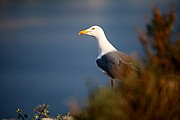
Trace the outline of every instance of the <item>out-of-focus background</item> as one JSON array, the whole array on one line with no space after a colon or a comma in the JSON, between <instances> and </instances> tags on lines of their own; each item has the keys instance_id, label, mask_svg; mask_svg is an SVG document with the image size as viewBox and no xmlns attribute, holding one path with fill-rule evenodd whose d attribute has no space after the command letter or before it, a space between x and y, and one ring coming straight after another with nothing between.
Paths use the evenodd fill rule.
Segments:
<instances>
[{"instance_id":1,"label":"out-of-focus background","mask_svg":"<svg viewBox=\"0 0 180 120\"><path fill-rule=\"evenodd\" d=\"M21 108L25 114L26 113L33 115L34 111L33 110L38 104L49 103L52 114L65 113L69 110L68 105L68 101L74 99L83 103L88 93L89 84L95 84L98 86L105 86L109 84L108 78L97 69L95 62L98 52L96 41L94 38L86 36L79 36L78 33L80 30L85 29L93 25L99 25L103 27L109 40L119 50L129 54L136 52L142 57L143 55L142 48L138 41L138 36L136 32L136 26L144 26L144 20L146 16L150 16L152 6L156 5L160 7L165 11L168 10L170 4L168 0L160 0L156 1L148 0L128 0L124 1L120 0L61 0L18 0L14 1L6 0L0 0L0 98L0 118L9 118L17 116L16 109ZM174 0L175 9L178 19L180 1ZM179 26L178 22L174 23Z\"/></svg>"}]
</instances>

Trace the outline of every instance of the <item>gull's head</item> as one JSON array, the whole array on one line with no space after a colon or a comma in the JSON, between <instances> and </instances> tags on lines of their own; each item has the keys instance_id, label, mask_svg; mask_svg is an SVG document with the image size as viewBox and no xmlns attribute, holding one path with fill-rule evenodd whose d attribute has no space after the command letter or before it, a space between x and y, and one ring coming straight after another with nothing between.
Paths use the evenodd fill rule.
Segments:
<instances>
[{"instance_id":1,"label":"gull's head","mask_svg":"<svg viewBox=\"0 0 180 120\"><path fill-rule=\"evenodd\" d=\"M104 33L103 29L99 26L93 26L85 30L81 30L79 33L79 35L85 34L88 35L93 36L97 38L98 38L103 35L104 35Z\"/></svg>"}]
</instances>

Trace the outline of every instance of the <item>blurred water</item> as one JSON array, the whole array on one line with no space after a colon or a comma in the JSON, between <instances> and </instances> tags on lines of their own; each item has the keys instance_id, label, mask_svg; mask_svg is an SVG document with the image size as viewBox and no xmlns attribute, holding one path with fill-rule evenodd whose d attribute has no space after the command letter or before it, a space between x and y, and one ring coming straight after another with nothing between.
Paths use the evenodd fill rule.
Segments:
<instances>
[{"instance_id":1,"label":"blurred water","mask_svg":"<svg viewBox=\"0 0 180 120\"><path fill-rule=\"evenodd\" d=\"M95 39L94 38L85 36L78 36L78 32L82 29L88 28L92 25L99 25L104 28L109 40L120 50L129 54L135 51L142 55L142 50L138 41L138 37L135 29L138 25L143 26L144 24L143 17L150 15L151 1L137 0L129 1L131 0L124 1L93 0L81 1L83 0L71 1L47 1L17 1L15 2L3 0L0 3L0 94L1 98L0 103L0 118L5 118L16 117L16 108L21 108L25 113L34 114L33 108L39 104L48 103L50 104L50 111L52 111L52 116L54 116L58 113L65 113L69 110L67 101L73 99L77 100L81 103L87 97L89 84L88 79L92 80L98 86L108 85L109 83L108 78L99 71L96 66L95 61L98 51ZM157 1L162 5L168 5L161 1ZM175 1L176 5L177 6L179 2Z\"/></svg>"}]
</instances>

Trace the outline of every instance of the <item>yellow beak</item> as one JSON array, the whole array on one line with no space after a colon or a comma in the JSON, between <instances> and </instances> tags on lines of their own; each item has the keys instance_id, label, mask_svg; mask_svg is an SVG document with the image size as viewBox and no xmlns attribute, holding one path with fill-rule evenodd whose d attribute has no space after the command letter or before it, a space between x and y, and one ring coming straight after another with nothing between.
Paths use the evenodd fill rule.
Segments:
<instances>
[{"instance_id":1,"label":"yellow beak","mask_svg":"<svg viewBox=\"0 0 180 120\"><path fill-rule=\"evenodd\" d=\"M79 32L79 35L86 34L89 32L87 30L83 30Z\"/></svg>"}]
</instances>

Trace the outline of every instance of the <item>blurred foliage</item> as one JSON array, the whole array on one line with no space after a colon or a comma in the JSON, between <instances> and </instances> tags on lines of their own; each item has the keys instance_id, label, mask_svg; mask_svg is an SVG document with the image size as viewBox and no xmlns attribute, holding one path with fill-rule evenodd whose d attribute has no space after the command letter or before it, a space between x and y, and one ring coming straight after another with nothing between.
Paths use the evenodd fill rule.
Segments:
<instances>
[{"instance_id":1,"label":"blurred foliage","mask_svg":"<svg viewBox=\"0 0 180 120\"><path fill-rule=\"evenodd\" d=\"M146 31L144 32L140 31L140 35L139 38L142 45L143 45L146 56L149 61L150 64L155 64L155 66L157 66L165 72L173 72L180 73L180 38L176 38L172 39L172 30L174 27L174 25L176 17L174 10L174 6L172 4L169 12L165 14L161 14L161 13L160 9L156 8L153 8L152 13L153 11L153 17L150 22L151 23L146 24Z\"/></svg>"},{"instance_id":2,"label":"blurred foliage","mask_svg":"<svg viewBox=\"0 0 180 120\"><path fill-rule=\"evenodd\" d=\"M42 118L49 118L50 116L49 117L50 113L47 109L49 106L49 104L45 103L47 104L38 105L38 106L34 108L34 110L36 113L34 116L35 120L40 120Z\"/></svg>"},{"instance_id":3,"label":"blurred foliage","mask_svg":"<svg viewBox=\"0 0 180 120\"><path fill-rule=\"evenodd\" d=\"M71 116L70 112L68 112L64 115L60 114L56 114L58 115L55 117L50 116L50 112L51 113L48 109L50 105L46 103L47 104L40 104L34 108L35 113L36 112L33 116L29 116L26 114L22 114L22 110L18 108L19 109L16 109L17 114L18 112L18 118L16 119L20 119L25 120L25 119L30 120L73 120L75 119Z\"/></svg>"},{"instance_id":4,"label":"blurred foliage","mask_svg":"<svg viewBox=\"0 0 180 120\"><path fill-rule=\"evenodd\" d=\"M113 91L109 88L100 88L97 90L91 91L88 101L88 105L85 109L78 113L74 114L74 117L78 120L179 120L180 118L180 38L172 37L172 32L176 18L173 4L169 11L163 14L161 12L159 8L152 8L152 14L153 12L152 18L149 23L146 24L146 31L139 29L139 39L144 49L146 56L145 60L142 60L142 65L140 73L140 78L135 77L137 76L131 75L127 76L127 78L118 84L117 88Z\"/></svg>"},{"instance_id":5,"label":"blurred foliage","mask_svg":"<svg viewBox=\"0 0 180 120\"><path fill-rule=\"evenodd\" d=\"M18 115L17 119L21 119L24 120L29 117L28 116L27 114L23 114L21 109L17 108L19 109L16 109L16 111L18 114Z\"/></svg>"}]
</instances>

